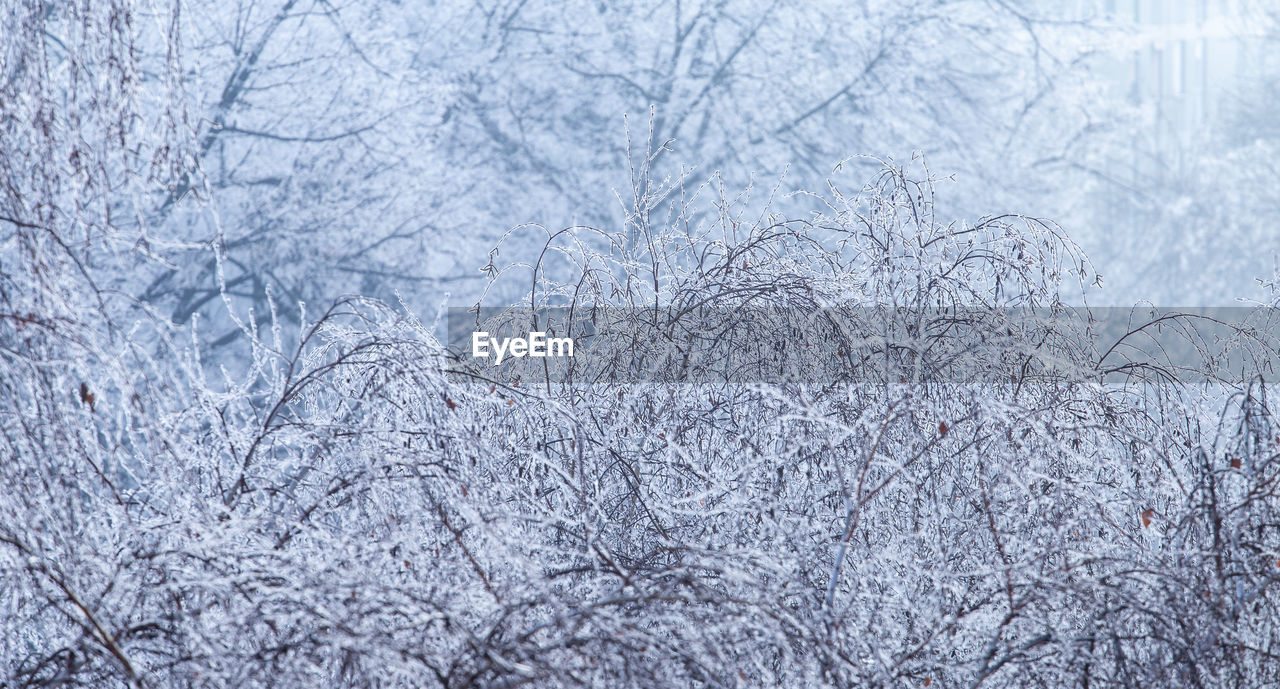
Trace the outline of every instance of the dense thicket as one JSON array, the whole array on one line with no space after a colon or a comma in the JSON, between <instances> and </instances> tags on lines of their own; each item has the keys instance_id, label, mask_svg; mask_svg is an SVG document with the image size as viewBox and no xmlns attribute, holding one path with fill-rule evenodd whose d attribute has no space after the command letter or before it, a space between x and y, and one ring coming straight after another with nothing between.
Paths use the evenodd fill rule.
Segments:
<instances>
[{"instance_id":1,"label":"dense thicket","mask_svg":"<svg viewBox=\"0 0 1280 689\"><path fill-rule=\"evenodd\" d=\"M178 58L144 75L135 52L176 43L174 14L145 15L125 3L7 4L5 23L25 29L5 39L0 117L0 685L40 687L589 686L1266 686L1280 681L1277 581L1280 577L1280 444L1264 378L1228 379L1196 387L1151 365L1104 385L1102 352L1044 328L989 338L961 375L919 347L991 326L981 315L1029 305L1051 310L1096 278L1077 248L1055 224L1014 214L958 220L938 214L937 183L921 162L886 163L853 189L833 184L805 202L821 212L796 217L727 193L719 178L701 186L654 172L654 148L636 155L623 221L556 232L517 229L491 254L488 306L585 304L659 310L692 331L712 315L771 305L796 312L883 305L932 319L963 306L969 319L859 346L893 356L911 375L886 380L877 357L832 381L771 381L744 367L729 378L673 376L511 381L445 373L459 362L411 307L352 296L309 308L274 290L268 273L234 265L242 222L197 243L164 218L222 217L197 202L217 191L210 132L190 123ZM168 295L223 314L216 339L240 354L213 356L199 318L178 318L137 287L135 272L193 280ZM256 313L237 301L237 275L265 281L250 292ZM654 322L634 319L620 341L652 336ZM761 338L788 339L786 319Z\"/></svg>"}]
</instances>

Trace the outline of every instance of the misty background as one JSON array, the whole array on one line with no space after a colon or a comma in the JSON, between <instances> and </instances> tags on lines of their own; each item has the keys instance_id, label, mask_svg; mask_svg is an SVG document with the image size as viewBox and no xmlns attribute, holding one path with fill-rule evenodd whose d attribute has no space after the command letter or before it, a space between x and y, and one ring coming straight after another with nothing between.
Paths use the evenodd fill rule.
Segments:
<instances>
[{"instance_id":1,"label":"misty background","mask_svg":"<svg viewBox=\"0 0 1280 689\"><path fill-rule=\"evenodd\" d=\"M1274 279L1276 106L1280 99L1276 17L1263 3L1198 1L1015 2L958 0L908 2L603 2L351 3L289 1L198 4L136 20L144 36L139 97L186 148L155 153L184 171L184 184L144 188L115 212L138 220L146 259L119 272L120 288L181 325L202 312L212 344L235 338L218 287L223 280L234 311L266 321L268 293L284 318L297 320L296 303L324 304L347 292L401 301L420 312L474 303L487 283L482 268L542 245L548 233L573 225L620 228L635 183L683 180L686 195L724 192L747 207L804 217L815 201L794 191L857 190L887 159L905 165L918 156L944 181L936 193L939 220L975 222L984 216L1015 212L1054 221L1082 247L1103 280L1087 297L1095 305L1215 306L1265 298L1263 283ZM185 70L178 84L164 67L178 50ZM653 156L648 179L632 179L645 155ZM501 256L488 253L509 232Z\"/></svg>"}]
</instances>

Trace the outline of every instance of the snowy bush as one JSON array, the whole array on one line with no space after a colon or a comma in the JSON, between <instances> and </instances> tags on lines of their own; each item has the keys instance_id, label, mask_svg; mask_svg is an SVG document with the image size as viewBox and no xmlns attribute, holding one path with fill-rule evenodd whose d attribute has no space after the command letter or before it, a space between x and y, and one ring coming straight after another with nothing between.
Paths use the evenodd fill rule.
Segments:
<instances>
[{"instance_id":1,"label":"snowy bush","mask_svg":"<svg viewBox=\"0 0 1280 689\"><path fill-rule=\"evenodd\" d=\"M917 365L910 380L877 378L874 364L832 382L761 382L748 369L719 379L505 381L445 372L457 356L405 310L351 297L341 301L296 333L244 331L254 356L245 370L207 369L197 341L138 347L143 332L172 333L154 322L127 331L88 320L56 326L38 315L6 317L3 554L5 671L12 685L151 686L792 686L1261 685L1276 681L1275 581L1280 575L1276 513L1277 430L1260 380L1220 404L1220 419L1183 400L1186 385L1156 374L1125 385L1102 385L1087 350L1042 348L1035 357L1075 361L1077 368L1037 367L1014 336L983 355L993 368L1025 359L1024 377L963 375ZM932 214L933 179L889 166L857 194L831 189L824 214L801 220L753 215L720 196L696 214L696 196L659 224L642 191L624 228L557 233L547 243L561 264L532 281L531 303L662 305L664 314L732 313L764 302L800 311L838 304L892 304L897 307L1054 305L1063 286L1091 276L1074 246L1051 224L1017 216L944 224ZM514 265L494 270L496 280L523 279Z\"/></svg>"},{"instance_id":2,"label":"snowy bush","mask_svg":"<svg viewBox=\"0 0 1280 689\"><path fill-rule=\"evenodd\" d=\"M1078 249L1054 223L1022 216L939 217L934 195L946 191L921 163L887 163L863 186L804 196L814 215L785 217L709 185L660 182L642 160L619 226L517 231L493 251L485 307L616 309L603 344L562 376L514 379L473 367L408 306L351 296L318 311L255 286L257 312L238 309L226 235L218 226L207 243L155 235L149 221L209 189L176 58L150 76L165 87L140 96L135 41L173 45L174 15L136 17L127 1L51 6L10 2L4 24L25 29L6 42L0 100L0 676L0 686L164 687L1147 686L1269 686L1280 682L1276 583L1280 576L1280 437L1265 380L1212 369L1214 384L1193 385L1158 363L1115 364L1066 318L1014 329L1000 315L1026 307L1057 314L1096 277ZM840 359L837 376L778 377L749 346L792 342L814 312L835 314L822 343ZM162 315L133 280L140 264L201 285L174 298L224 308L214 339L244 356L213 356L201 322ZM646 346L748 323L756 339L728 339L691 369L647 358ZM197 253L195 276L166 260Z\"/></svg>"}]
</instances>

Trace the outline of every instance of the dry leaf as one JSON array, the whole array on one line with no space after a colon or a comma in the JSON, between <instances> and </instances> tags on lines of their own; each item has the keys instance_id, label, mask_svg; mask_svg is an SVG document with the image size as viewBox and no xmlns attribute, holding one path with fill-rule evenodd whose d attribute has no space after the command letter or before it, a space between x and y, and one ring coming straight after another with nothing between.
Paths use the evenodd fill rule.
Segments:
<instances>
[{"instance_id":1,"label":"dry leaf","mask_svg":"<svg viewBox=\"0 0 1280 689\"><path fill-rule=\"evenodd\" d=\"M80 385L80 400L81 402L90 406L91 412L95 410L95 396L89 389L86 383L82 382Z\"/></svg>"},{"instance_id":2,"label":"dry leaf","mask_svg":"<svg viewBox=\"0 0 1280 689\"><path fill-rule=\"evenodd\" d=\"M1154 516L1154 509L1147 509L1142 512L1141 517L1143 524L1144 528L1149 527L1153 520Z\"/></svg>"},{"instance_id":3,"label":"dry leaf","mask_svg":"<svg viewBox=\"0 0 1280 689\"><path fill-rule=\"evenodd\" d=\"M940 436L944 436L948 433L949 429L949 425L945 421L940 423L939 422L938 431Z\"/></svg>"}]
</instances>

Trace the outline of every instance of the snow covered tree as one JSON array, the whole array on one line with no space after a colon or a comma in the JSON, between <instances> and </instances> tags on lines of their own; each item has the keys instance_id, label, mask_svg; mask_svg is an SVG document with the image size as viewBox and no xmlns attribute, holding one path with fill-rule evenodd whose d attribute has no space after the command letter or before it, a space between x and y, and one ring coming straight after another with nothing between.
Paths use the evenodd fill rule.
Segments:
<instances>
[{"instance_id":1,"label":"snow covered tree","mask_svg":"<svg viewBox=\"0 0 1280 689\"><path fill-rule=\"evenodd\" d=\"M174 116L186 140L182 168L136 200L150 248L165 260L138 266L121 288L182 324L203 312L212 345L235 341L239 327L225 315L224 294L241 320L268 320L268 293L285 303L326 303L345 293L362 293L433 309L444 289L472 298L484 284L476 270L485 251L510 227L522 223L606 225L620 220L608 191L626 187L627 128L637 138L650 126L660 154L653 164L655 179L720 171L731 186L744 188L754 177L768 187L790 167L782 191L821 187L835 162L857 152L906 156L919 149L963 180L952 212L975 215L990 207L1033 208L1045 213L1072 206L1086 187L1072 161L1106 135L1106 105L1082 82L1097 21L1045 6L946 0L923 3L823 3L793 7L775 3L591 3L368 4L279 0L184 8L136 43L136 90L151 101L170 91L182 94ZM875 172L875 162L848 162L852 181Z\"/></svg>"},{"instance_id":2,"label":"snow covered tree","mask_svg":"<svg viewBox=\"0 0 1280 689\"><path fill-rule=\"evenodd\" d=\"M792 199L729 192L766 153L747 138L708 182L676 173L665 141L708 119L707 152L724 117L788 148L809 125L844 126L849 102L910 118L908 78L929 36L978 31L991 16L980 4L869 6L855 27L822 10L717 6L536 11L446 7L428 51L484 33L492 50L451 54L476 70L407 49L420 9L298 4L218 6L206 22L187 22L194 8L119 3L9 2L0 81L0 684L25 687L1098 686L1264 686L1277 683L1280 435L1266 383L1205 360L1215 384L1194 386L1157 362L1128 367L1089 342L1087 321L1059 316L1096 276L1078 248L1054 222L1021 215L955 216L944 198L967 187L935 178L921 162L849 160L865 176ZM438 193L437 178L465 189L489 165L448 166L485 148L466 136L516 141L522 116L547 105L538 133L571 132L574 122L549 93L565 64L587 82L667 94L680 108L655 111L653 144L622 155L631 184L617 223L517 227L499 238L479 305L521 318L521 309L600 309L593 352L552 375L517 380L471 364L407 306L358 296L327 300L316 280L355 266L355 287L382 288L376 272L413 263L401 242L426 241L400 174ZM785 74L757 44L797 25L857 34L822 45L861 65L848 89L804 120L804 84L787 81L774 108L750 114L707 108L704 93L750 94L753 74ZM622 36L647 26L673 26L671 70L595 73L591 63L607 33ZM515 215L510 190L546 174L551 144L534 136L491 192L509 205L494 211L470 195L434 209L446 217ZM590 166L580 165L562 207L599 214ZM769 346L809 339L799 376L778 376ZM402 107L447 133L415 156L422 132L382 115ZM588 30L561 56L549 31L569 21ZM527 103L498 98L517 73L536 78ZM441 97L395 86L424 64ZM668 365L673 343L694 354L694 367ZM366 221L376 228L351 246L336 241ZM753 338L691 339L751 326ZM1020 308L1047 311L1045 321L1009 320ZM1250 337L1261 357L1277 350L1263 334ZM1034 20L1002 5L996 13L1024 26Z\"/></svg>"}]
</instances>

